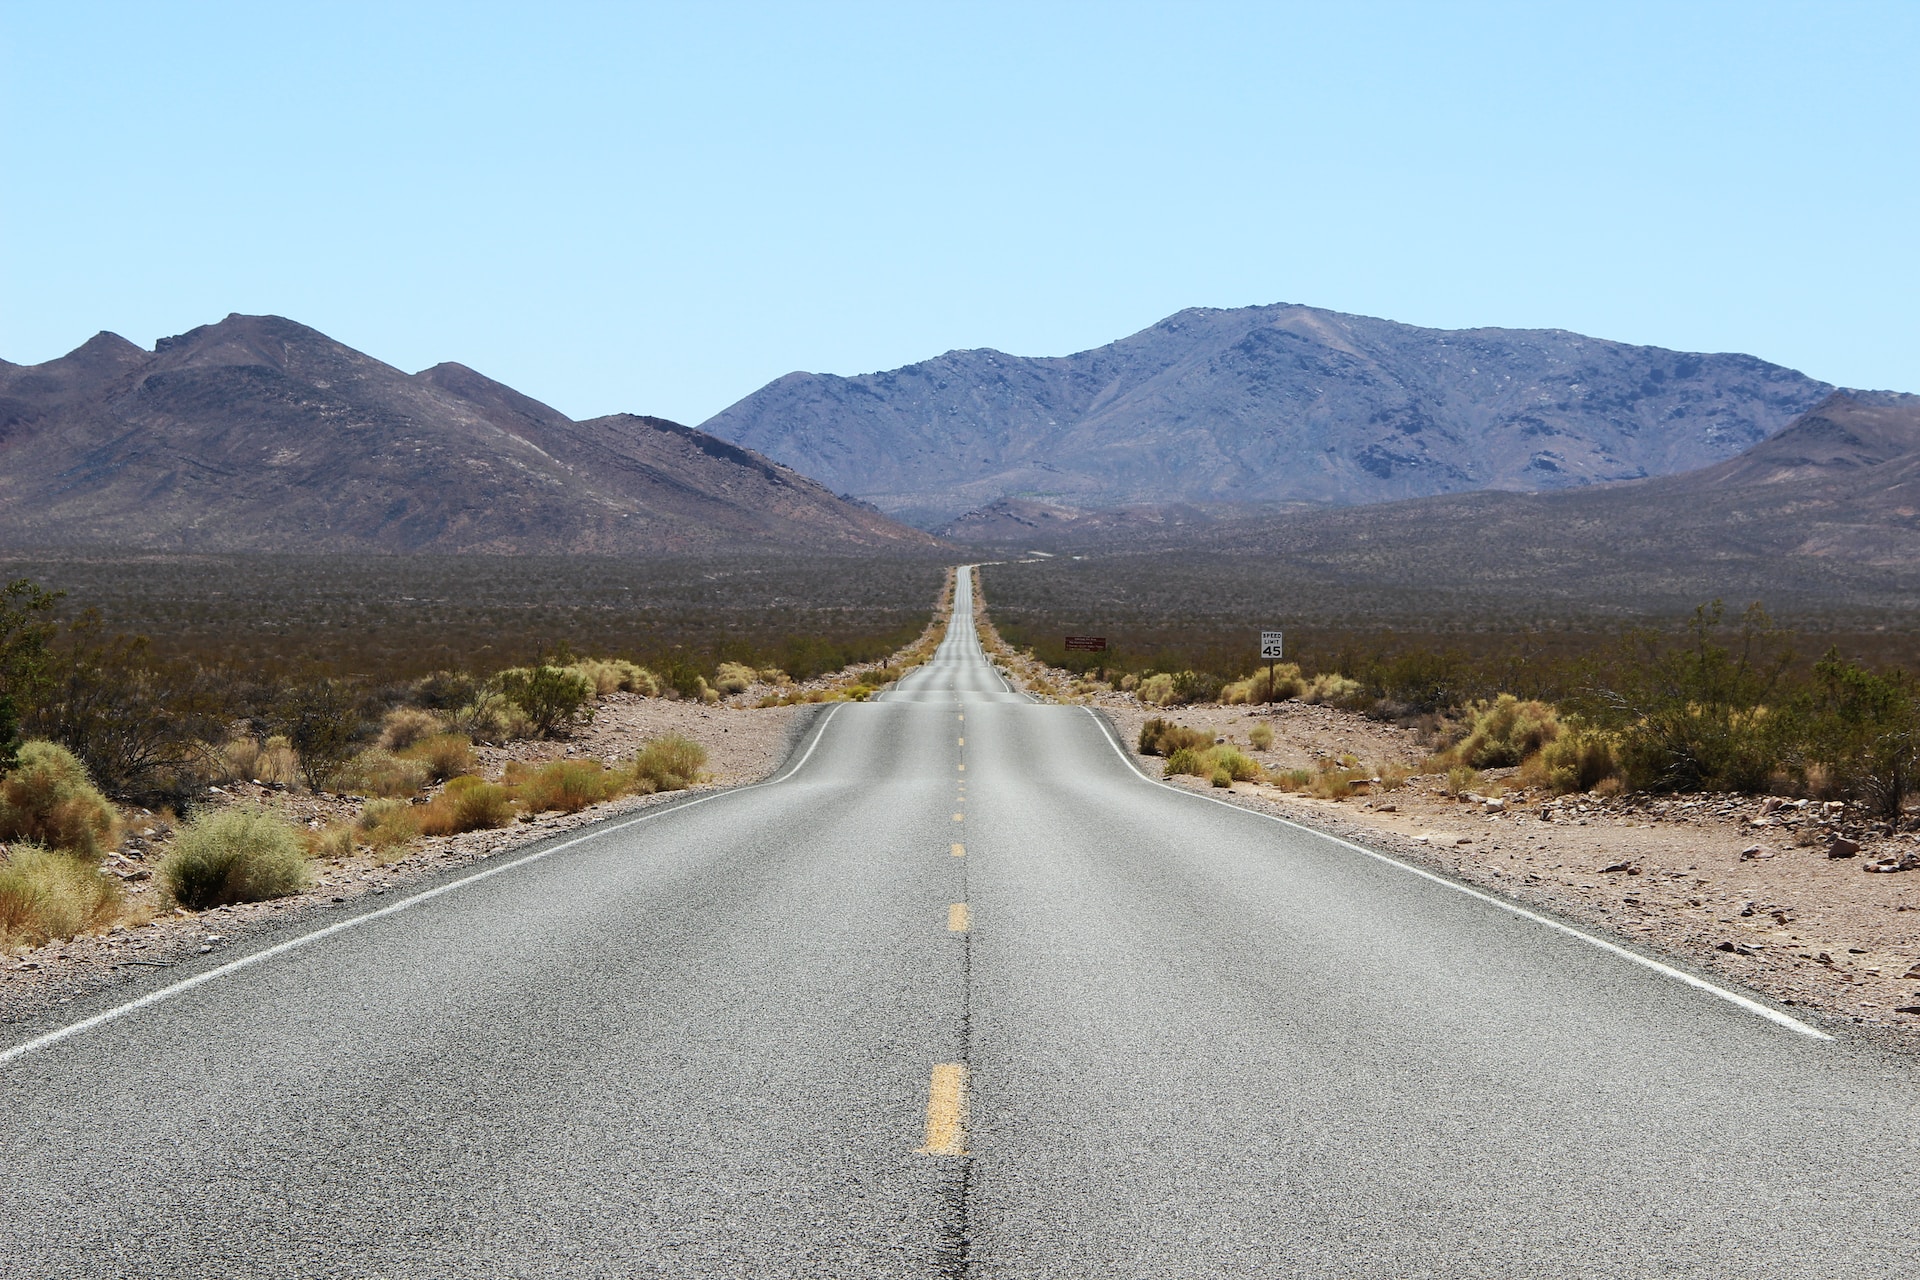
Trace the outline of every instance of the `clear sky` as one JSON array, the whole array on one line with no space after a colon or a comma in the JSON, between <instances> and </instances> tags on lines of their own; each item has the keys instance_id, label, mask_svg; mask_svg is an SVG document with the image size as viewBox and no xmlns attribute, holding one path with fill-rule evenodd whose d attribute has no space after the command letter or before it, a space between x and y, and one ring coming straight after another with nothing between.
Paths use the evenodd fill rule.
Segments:
<instances>
[{"instance_id":1,"label":"clear sky","mask_svg":"<svg viewBox=\"0 0 1920 1280\"><path fill-rule=\"evenodd\" d=\"M1054 355L1101 344L1183 308L1292 301L1438 327L1553 327L1682 349L1747 351L1838 383L1920 391L1920 3L1574 4L619 4L99 4L0 1L0 358L37 363L109 328L143 344L238 311L286 314L408 370L456 358L578 417L624 409L697 422L788 370L864 373L965 346Z\"/></svg>"}]
</instances>

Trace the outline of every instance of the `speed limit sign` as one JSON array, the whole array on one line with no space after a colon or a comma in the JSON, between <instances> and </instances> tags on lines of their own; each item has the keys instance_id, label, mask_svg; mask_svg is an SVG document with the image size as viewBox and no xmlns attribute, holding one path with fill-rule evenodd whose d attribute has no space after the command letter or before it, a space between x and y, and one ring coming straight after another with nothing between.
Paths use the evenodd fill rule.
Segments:
<instances>
[{"instance_id":1,"label":"speed limit sign","mask_svg":"<svg viewBox=\"0 0 1920 1280\"><path fill-rule=\"evenodd\" d=\"M1261 631L1260 656L1263 660L1273 661L1283 658L1283 633L1279 631Z\"/></svg>"}]
</instances>

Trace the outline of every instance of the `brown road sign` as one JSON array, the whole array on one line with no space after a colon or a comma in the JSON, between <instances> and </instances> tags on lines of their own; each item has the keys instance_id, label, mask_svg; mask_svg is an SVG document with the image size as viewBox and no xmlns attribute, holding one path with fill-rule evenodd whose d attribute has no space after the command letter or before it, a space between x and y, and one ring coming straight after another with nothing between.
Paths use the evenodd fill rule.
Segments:
<instances>
[{"instance_id":1,"label":"brown road sign","mask_svg":"<svg viewBox=\"0 0 1920 1280\"><path fill-rule=\"evenodd\" d=\"M1069 651L1094 652L1104 652L1107 648L1107 641L1105 637L1089 636L1066 636L1065 641L1065 648Z\"/></svg>"}]
</instances>

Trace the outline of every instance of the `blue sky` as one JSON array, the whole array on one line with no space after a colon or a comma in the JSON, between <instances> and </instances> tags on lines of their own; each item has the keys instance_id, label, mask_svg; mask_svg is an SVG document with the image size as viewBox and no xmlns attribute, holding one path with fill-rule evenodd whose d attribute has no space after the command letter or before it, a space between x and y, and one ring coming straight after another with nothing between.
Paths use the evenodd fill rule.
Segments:
<instances>
[{"instance_id":1,"label":"blue sky","mask_svg":"<svg viewBox=\"0 0 1920 1280\"><path fill-rule=\"evenodd\" d=\"M0 358L37 363L109 328L143 344L238 311L286 314L408 370L456 358L578 416L628 409L697 422L787 370L863 373L965 346L1062 355L1137 330L1181 308L1293 301L1439 327L1554 327L1683 349L1748 351L1842 384L1920 389L1920 4L1426 4L98 5L0 0Z\"/></svg>"}]
</instances>

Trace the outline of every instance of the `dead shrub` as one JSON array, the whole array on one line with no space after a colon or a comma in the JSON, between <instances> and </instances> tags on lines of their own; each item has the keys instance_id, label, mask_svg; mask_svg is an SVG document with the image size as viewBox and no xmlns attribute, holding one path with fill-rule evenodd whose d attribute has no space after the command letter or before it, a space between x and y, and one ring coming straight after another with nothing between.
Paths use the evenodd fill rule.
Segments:
<instances>
[{"instance_id":1,"label":"dead shrub","mask_svg":"<svg viewBox=\"0 0 1920 1280\"><path fill-rule=\"evenodd\" d=\"M10 847L0 862L0 950L37 946L106 928L118 917L123 900L120 882L100 872L90 858L45 848L38 844L21 842Z\"/></svg>"},{"instance_id":2,"label":"dead shrub","mask_svg":"<svg viewBox=\"0 0 1920 1280\"><path fill-rule=\"evenodd\" d=\"M0 841L25 841L96 858L110 845L117 826L117 814L90 780L86 769L72 752L55 743L35 740L20 745L15 768L0 781Z\"/></svg>"},{"instance_id":3,"label":"dead shrub","mask_svg":"<svg viewBox=\"0 0 1920 1280\"><path fill-rule=\"evenodd\" d=\"M474 761L471 741L463 735L455 733L439 733L418 741L401 754L405 759L418 762L427 768L432 781L441 782L471 771Z\"/></svg>"},{"instance_id":4,"label":"dead shrub","mask_svg":"<svg viewBox=\"0 0 1920 1280\"><path fill-rule=\"evenodd\" d=\"M423 708L402 706L394 708L387 713L382 722L379 745L387 751L397 753L403 752L424 738L444 732L447 724L441 715Z\"/></svg>"},{"instance_id":5,"label":"dead shrub","mask_svg":"<svg viewBox=\"0 0 1920 1280\"><path fill-rule=\"evenodd\" d=\"M707 751L699 744L679 734L669 734L646 742L626 769L635 790L645 793L685 789L698 780L707 760Z\"/></svg>"},{"instance_id":6,"label":"dead shrub","mask_svg":"<svg viewBox=\"0 0 1920 1280\"><path fill-rule=\"evenodd\" d=\"M418 821L420 831L427 835L450 835L476 830L499 828L511 821L513 814L512 796L507 788L470 775L450 779L440 795L427 805L419 807Z\"/></svg>"},{"instance_id":7,"label":"dead shrub","mask_svg":"<svg viewBox=\"0 0 1920 1280\"><path fill-rule=\"evenodd\" d=\"M725 695L744 693L757 679L758 673L752 668L736 662L722 662L718 666L713 684L715 688Z\"/></svg>"},{"instance_id":8,"label":"dead shrub","mask_svg":"<svg viewBox=\"0 0 1920 1280\"><path fill-rule=\"evenodd\" d=\"M1199 749L1210 745L1212 737L1198 730L1156 717L1149 720L1143 725L1139 736L1138 747L1141 754L1167 757L1182 748Z\"/></svg>"},{"instance_id":9,"label":"dead shrub","mask_svg":"<svg viewBox=\"0 0 1920 1280\"><path fill-rule=\"evenodd\" d=\"M309 857L331 861L341 860L352 855L358 842L359 834L353 822L337 822L318 830L305 832L302 839Z\"/></svg>"},{"instance_id":10,"label":"dead shrub","mask_svg":"<svg viewBox=\"0 0 1920 1280\"><path fill-rule=\"evenodd\" d=\"M523 808L530 813L556 811L571 813L616 797L625 789L628 779L624 775L607 770L599 761L570 759L549 762L517 779L512 789Z\"/></svg>"},{"instance_id":11,"label":"dead shrub","mask_svg":"<svg viewBox=\"0 0 1920 1280\"><path fill-rule=\"evenodd\" d=\"M336 776L337 785L343 789L381 798L406 798L417 794L429 781L431 770L425 762L399 757L378 747L360 753L339 770Z\"/></svg>"},{"instance_id":12,"label":"dead shrub","mask_svg":"<svg viewBox=\"0 0 1920 1280\"><path fill-rule=\"evenodd\" d=\"M360 839L379 852L406 845L421 834L421 814L424 807L393 799L376 799L365 805L354 825Z\"/></svg>"},{"instance_id":13,"label":"dead shrub","mask_svg":"<svg viewBox=\"0 0 1920 1280\"><path fill-rule=\"evenodd\" d=\"M302 781L297 757L286 737L275 734L264 741L243 734L230 740L218 750L216 770L222 782L254 782L294 787Z\"/></svg>"}]
</instances>

